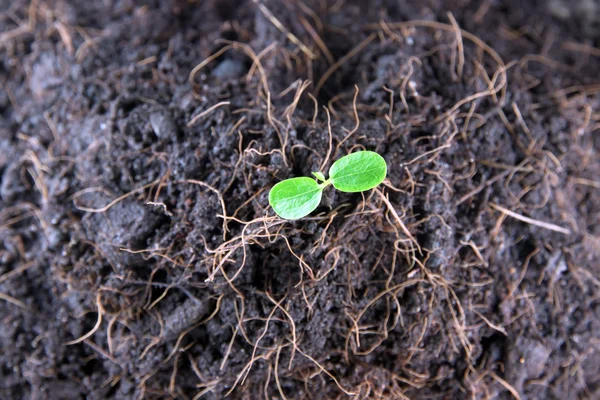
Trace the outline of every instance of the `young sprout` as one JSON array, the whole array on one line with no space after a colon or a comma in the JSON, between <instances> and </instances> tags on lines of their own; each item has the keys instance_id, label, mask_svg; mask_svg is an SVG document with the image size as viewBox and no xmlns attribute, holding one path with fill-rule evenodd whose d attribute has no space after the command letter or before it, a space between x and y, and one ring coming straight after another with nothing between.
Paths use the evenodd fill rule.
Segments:
<instances>
[{"instance_id":1,"label":"young sprout","mask_svg":"<svg viewBox=\"0 0 600 400\"><path fill-rule=\"evenodd\" d=\"M269 194L269 202L274 210L281 218L293 220L305 217L317 208L320 203L323 190L330 184L341 192L362 192L373 188L380 184L385 178L387 173L387 165L383 157L372 151L359 151L340 158L331 167L329 171L329 179L326 180L323 172L312 172L316 179L305 177L291 178L278 183L272 188Z\"/></svg>"}]
</instances>

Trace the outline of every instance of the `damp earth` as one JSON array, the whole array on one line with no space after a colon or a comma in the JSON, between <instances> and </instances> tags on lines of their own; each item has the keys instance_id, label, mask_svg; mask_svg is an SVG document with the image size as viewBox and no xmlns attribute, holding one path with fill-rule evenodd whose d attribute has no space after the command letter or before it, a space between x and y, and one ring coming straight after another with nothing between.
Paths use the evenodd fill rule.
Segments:
<instances>
[{"instance_id":1,"label":"damp earth","mask_svg":"<svg viewBox=\"0 0 600 400\"><path fill-rule=\"evenodd\" d=\"M156 1L2 0L0 8L0 399L477 399L591 399L600 397L600 84L600 11L596 2L489 0L364 1L294 0ZM280 180L327 170L333 161L358 149L381 153L388 165L388 177L378 188L358 194L325 191L321 205L309 217L291 222L278 219L268 204L269 189Z\"/></svg>"}]
</instances>

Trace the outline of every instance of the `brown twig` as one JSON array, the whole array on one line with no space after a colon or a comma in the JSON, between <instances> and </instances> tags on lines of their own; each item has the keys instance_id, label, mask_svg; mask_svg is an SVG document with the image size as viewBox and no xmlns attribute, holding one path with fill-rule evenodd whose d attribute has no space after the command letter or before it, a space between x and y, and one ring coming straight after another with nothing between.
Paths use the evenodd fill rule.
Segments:
<instances>
[{"instance_id":1,"label":"brown twig","mask_svg":"<svg viewBox=\"0 0 600 400\"><path fill-rule=\"evenodd\" d=\"M519 220L526 223L557 232L567 235L571 235L571 230L559 226L554 224L541 221L526 217L515 212L509 210L501 206L494 203L489 203L490 207L496 210L501 212L506 215Z\"/></svg>"}]
</instances>

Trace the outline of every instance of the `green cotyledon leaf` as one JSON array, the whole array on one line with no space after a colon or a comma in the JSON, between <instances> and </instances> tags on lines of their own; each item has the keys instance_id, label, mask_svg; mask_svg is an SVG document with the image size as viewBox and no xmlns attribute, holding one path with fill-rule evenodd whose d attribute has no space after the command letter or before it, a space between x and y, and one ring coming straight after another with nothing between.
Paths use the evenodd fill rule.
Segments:
<instances>
[{"instance_id":1,"label":"green cotyledon leaf","mask_svg":"<svg viewBox=\"0 0 600 400\"><path fill-rule=\"evenodd\" d=\"M362 192L373 188L380 184L385 178L387 173L387 165L383 157L374 152L368 151L359 151L343 157L336 161L331 167L329 171L329 179L335 188L343 192Z\"/></svg>"},{"instance_id":2,"label":"green cotyledon leaf","mask_svg":"<svg viewBox=\"0 0 600 400\"><path fill-rule=\"evenodd\" d=\"M323 188L314 179L306 177L299 177L285 180L278 183L273 187L269 193L269 203L277 214L282 218L292 220L302 218L316 209L320 202Z\"/></svg>"}]
</instances>

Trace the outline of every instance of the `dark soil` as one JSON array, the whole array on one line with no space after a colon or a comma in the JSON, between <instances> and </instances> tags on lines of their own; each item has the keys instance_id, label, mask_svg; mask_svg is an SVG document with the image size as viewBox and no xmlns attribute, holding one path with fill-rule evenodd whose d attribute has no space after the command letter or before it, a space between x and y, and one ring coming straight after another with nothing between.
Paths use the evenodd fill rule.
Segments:
<instances>
[{"instance_id":1,"label":"dark soil","mask_svg":"<svg viewBox=\"0 0 600 400\"><path fill-rule=\"evenodd\" d=\"M590 1L451 0L401 1L270 0L266 1L131 1L2 0L0 14L0 399L225 399L339 399L472 398L571 399L600 398L600 79L600 4ZM268 190L279 180L326 170L336 158L359 149L375 150L386 158L390 169L384 185L362 195L326 191L322 205L309 217L292 223L278 219L268 205Z\"/></svg>"}]
</instances>

